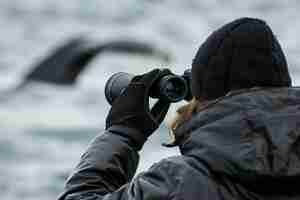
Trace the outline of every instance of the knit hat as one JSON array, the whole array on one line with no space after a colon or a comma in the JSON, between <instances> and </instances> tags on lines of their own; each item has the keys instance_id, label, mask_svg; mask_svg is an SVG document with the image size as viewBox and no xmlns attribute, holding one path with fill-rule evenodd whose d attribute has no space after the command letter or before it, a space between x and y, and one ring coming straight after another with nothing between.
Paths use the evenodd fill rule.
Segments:
<instances>
[{"instance_id":1,"label":"knit hat","mask_svg":"<svg viewBox=\"0 0 300 200\"><path fill-rule=\"evenodd\" d=\"M241 18L225 25L212 33L200 47L192 63L192 72L191 89L193 96L207 100L211 100L223 96L231 90L255 87L280 87L291 86L291 79L288 70L286 59L278 41L274 35L270 27L263 21L259 19L247 18Z\"/></svg>"}]
</instances>

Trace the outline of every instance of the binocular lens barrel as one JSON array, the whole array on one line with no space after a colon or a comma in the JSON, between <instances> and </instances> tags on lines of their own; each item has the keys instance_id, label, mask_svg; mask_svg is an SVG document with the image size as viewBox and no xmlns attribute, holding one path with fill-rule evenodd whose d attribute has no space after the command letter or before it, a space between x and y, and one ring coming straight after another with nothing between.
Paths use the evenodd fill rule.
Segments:
<instances>
[{"instance_id":1,"label":"binocular lens barrel","mask_svg":"<svg viewBox=\"0 0 300 200\"><path fill-rule=\"evenodd\" d=\"M182 77L174 75L169 75L162 77L159 81L158 88L154 90L155 96L166 101L173 102L178 102L184 99L187 94L188 87L185 81Z\"/></svg>"},{"instance_id":2,"label":"binocular lens barrel","mask_svg":"<svg viewBox=\"0 0 300 200\"><path fill-rule=\"evenodd\" d=\"M154 84L154 86L150 88L150 97L162 99L169 102L177 102L183 100L187 95L189 90L188 85L186 81L183 77L175 75L167 75L163 77ZM123 72L119 72L112 75L107 82L105 86L105 96L107 100L110 104L119 96L130 83L132 79L135 75Z\"/></svg>"}]
</instances>

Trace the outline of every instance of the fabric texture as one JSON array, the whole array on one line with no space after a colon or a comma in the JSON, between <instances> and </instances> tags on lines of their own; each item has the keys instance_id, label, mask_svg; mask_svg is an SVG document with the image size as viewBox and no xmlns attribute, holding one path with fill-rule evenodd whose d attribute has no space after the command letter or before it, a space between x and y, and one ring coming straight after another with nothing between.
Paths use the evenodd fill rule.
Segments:
<instances>
[{"instance_id":1,"label":"fabric texture","mask_svg":"<svg viewBox=\"0 0 300 200\"><path fill-rule=\"evenodd\" d=\"M95 139L81 158L80 162L66 183L65 190L58 200L156 200L166 199L191 200L195 199L208 200L293 200L300 199L299 185L300 181L300 150L299 146L300 136L300 88L275 88L273 89L250 89L221 98L213 102L204 110L198 113L190 120L179 126L177 130L189 134L188 140L180 146L181 156L167 158L155 164L147 171L133 177L138 164L139 155L128 135L126 128L118 130L124 134L109 129Z\"/></svg>"},{"instance_id":2,"label":"fabric texture","mask_svg":"<svg viewBox=\"0 0 300 200\"><path fill-rule=\"evenodd\" d=\"M288 70L286 59L279 43L269 26L263 21L259 19L247 18L241 18L225 25L212 33L200 47L192 63L192 75L191 88L193 96L203 99L208 100L214 99L223 96L231 90L255 87L284 87L291 86L291 79Z\"/></svg>"}]
</instances>

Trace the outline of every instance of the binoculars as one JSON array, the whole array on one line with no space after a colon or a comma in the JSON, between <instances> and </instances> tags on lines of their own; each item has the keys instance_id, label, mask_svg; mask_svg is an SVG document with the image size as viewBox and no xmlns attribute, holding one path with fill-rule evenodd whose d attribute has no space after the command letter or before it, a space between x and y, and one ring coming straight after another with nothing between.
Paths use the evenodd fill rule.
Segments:
<instances>
[{"instance_id":1,"label":"binoculars","mask_svg":"<svg viewBox=\"0 0 300 200\"><path fill-rule=\"evenodd\" d=\"M185 70L183 75L179 75L169 74L162 77L154 83L153 87L150 88L150 97L155 98L162 99L168 102L174 103L182 100L186 100L188 101L192 99L190 88L191 73L191 69ZM133 74L123 72L119 72L114 74L110 77L106 83L105 88L105 96L110 105L125 89L130 83L132 79L135 75Z\"/></svg>"}]
</instances>

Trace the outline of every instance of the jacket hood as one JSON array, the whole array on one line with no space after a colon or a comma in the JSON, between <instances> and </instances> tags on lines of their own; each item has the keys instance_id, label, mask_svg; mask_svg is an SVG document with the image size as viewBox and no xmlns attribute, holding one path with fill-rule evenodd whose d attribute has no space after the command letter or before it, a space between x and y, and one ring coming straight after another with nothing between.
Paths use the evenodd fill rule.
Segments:
<instances>
[{"instance_id":1,"label":"jacket hood","mask_svg":"<svg viewBox=\"0 0 300 200\"><path fill-rule=\"evenodd\" d=\"M297 187L300 181L300 88L271 88L269 89L251 89L246 92L235 93L216 100L210 104L202 111L194 115L190 120L185 122L178 127L176 132L179 133L189 134L188 138L180 146L181 153L186 156L194 157L214 172L231 178L255 190L266 192L270 191L282 193L298 191Z\"/></svg>"}]
</instances>

